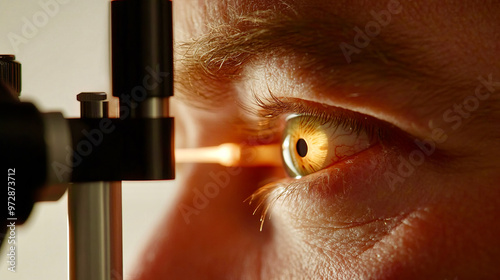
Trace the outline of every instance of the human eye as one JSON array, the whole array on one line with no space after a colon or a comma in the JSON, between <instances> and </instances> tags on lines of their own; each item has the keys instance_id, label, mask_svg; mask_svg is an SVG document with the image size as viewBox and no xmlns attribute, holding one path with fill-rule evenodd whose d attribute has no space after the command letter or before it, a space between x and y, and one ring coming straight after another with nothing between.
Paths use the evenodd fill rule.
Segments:
<instances>
[{"instance_id":1,"label":"human eye","mask_svg":"<svg viewBox=\"0 0 500 280\"><path fill-rule=\"evenodd\" d=\"M283 132L282 149L282 155L284 167L287 173L290 177L297 178L308 175L321 170L362 151L372 146L376 139L371 135L364 124L346 116L342 117L335 115L324 114L320 116L310 115L292 115L287 118L285 128Z\"/></svg>"},{"instance_id":2,"label":"human eye","mask_svg":"<svg viewBox=\"0 0 500 280\"><path fill-rule=\"evenodd\" d=\"M259 99L258 104L261 109L260 113L261 117L267 119L265 123L269 133L279 134L273 138L281 139L280 145L283 164L283 168L290 177L297 179L317 172L348 159L380 142L385 136L385 124L376 120L372 117L336 107L324 105L298 99L287 98L283 99L272 97L267 99Z\"/></svg>"}]
</instances>

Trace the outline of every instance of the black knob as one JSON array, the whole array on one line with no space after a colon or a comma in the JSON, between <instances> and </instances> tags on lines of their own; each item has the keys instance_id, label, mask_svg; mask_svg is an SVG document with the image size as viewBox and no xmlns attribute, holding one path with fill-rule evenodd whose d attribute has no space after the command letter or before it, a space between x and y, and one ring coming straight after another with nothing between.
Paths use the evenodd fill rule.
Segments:
<instances>
[{"instance_id":1,"label":"black knob","mask_svg":"<svg viewBox=\"0 0 500 280\"><path fill-rule=\"evenodd\" d=\"M18 95L20 95L21 89L21 64L15 60L15 56L7 54L0 54L0 80L8 85L17 92Z\"/></svg>"},{"instance_id":2,"label":"black knob","mask_svg":"<svg viewBox=\"0 0 500 280\"><path fill-rule=\"evenodd\" d=\"M80 101L81 115L82 118L108 118L108 102L106 101L107 97L106 93L102 92L83 92L77 95L77 100Z\"/></svg>"}]
</instances>

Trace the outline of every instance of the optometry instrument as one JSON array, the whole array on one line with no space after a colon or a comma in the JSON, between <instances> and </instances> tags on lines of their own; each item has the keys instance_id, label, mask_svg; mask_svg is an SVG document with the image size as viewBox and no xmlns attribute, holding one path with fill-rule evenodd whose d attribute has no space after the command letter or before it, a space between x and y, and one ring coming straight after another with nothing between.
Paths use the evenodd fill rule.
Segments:
<instances>
[{"instance_id":1,"label":"optometry instrument","mask_svg":"<svg viewBox=\"0 0 500 280\"><path fill-rule=\"evenodd\" d=\"M119 118L108 118L109 106L107 93L101 92L82 92L75 97L80 103L80 118L66 118L59 112L40 112L33 104L19 101L22 87L21 78L21 65L13 55L0 55L0 167L8 179L6 191L8 206L0 217L6 222L0 233L2 246L9 246L9 229L26 222L36 201L58 201L68 191L69 265L70 279L121 279L123 274L122 259L122 229L121 180L170 180L175 178L175 163L214 163L226 166L281 166L280 147L275 145L250 146L227 143L221 146L174 150L174 120L169 115L169 99L173 94L173 51L172 2L168 0L120 0L111 2L112 76L112 95L119 98Z\"/></svg>"},{"instance_id":2,"label":"optometry instrument","mask_svg":"<svg viewBox=\"0 0 500 280\"><path fill-rule=\"evenodd\" d=\"M8 188L4 192L9 203L8 211L2 210L2 216L4 236L2 243L8 243L9 228L23 223L29 216L34 202L58 200L68 189L70 279L114 279L122 276L121 180L169 180L175 178L174 143L174 120L169 115L169 99L173 94L173 53L172 2L167 0L123 0L111 2L112 55L112 95L119 98L120 118L108 118L108 104L106 93L86 92L76 95L81 107L81 118L67 119L60 113L41 113L33 104L19 101L18 96L21 91L21 64L15 60L15 55L0 55L1 78L0 113L0 146L1 169L8 178Z\"/></svg>"}]
</instances>

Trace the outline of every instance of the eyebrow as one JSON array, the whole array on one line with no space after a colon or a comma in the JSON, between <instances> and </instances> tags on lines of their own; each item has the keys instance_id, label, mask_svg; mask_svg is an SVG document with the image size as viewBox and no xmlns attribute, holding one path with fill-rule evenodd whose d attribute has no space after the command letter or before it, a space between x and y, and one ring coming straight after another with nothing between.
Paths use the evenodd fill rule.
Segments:
<instances>
[{"instance_id":1,"label":"eyebrow","mask_svg":"<svg viewBox=\"0 0 500 280\"><path fill-rule=\"evenodd\" d=\"M348 88L354 84L366 89L376 89L380 92L397 84L406 86L407 91L403 90L398 91L406 97L401 99L402 107L421 107L433 113L442 111L445 106L451 106L459 97L457 93L471 94L476 84L461 73L448 72L446 65L445 53L440 53L440 50L424 44L428 39L395 29L387 30L372 39L369 45L351 56L352 62L348 62L339 45L343 42L353 45L354 32L353 27L360 24L349 19L334 15L310 17L306 14L290 12L284 13L273 10L255 11L244 14L227 9L218 9L206 11L205 20L208 29L200 36L191 41L178 44L176 67L176 83L182 94L182 98L199 107L212 107L226 99L231 92L232 83L242 78L243 67L256 59L279 57L287 57L295 61L301 68L299 75L306 73L314 73L314 85L326 93L333 88ZM424 93L417 98L406 96L408 90ZM387 93L394 94L394 89Z\"/></svg>"}]
</instances>

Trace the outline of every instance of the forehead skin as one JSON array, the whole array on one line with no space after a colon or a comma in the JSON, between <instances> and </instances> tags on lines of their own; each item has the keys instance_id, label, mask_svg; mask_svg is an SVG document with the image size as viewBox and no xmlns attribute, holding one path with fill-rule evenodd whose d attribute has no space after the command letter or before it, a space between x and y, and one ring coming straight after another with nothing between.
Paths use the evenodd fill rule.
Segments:
<instances>
[{"instance_id":1,"label":"forehead skin","mask_svg":"<svg viewBox=\"0 0 500 280\"><path fill-rule=\"evenodd\" d=\"M485 72L494 74L498 69L499 63L496 55L500 50L500 35L498 31L500 24L499 5L498 1L440 1L424 0L422 1L400 1L402 12L393 16L389 25L384 28L383 33L395 32L426 39L420 47L425 48L432 48L436 54L435 60L440 61L451 71L456 71L464 77L474 77ZM387 9L389 1L336 1L306 0L302 1L264 0L259 1L229 0L218 1L214 0L188 0L176 5L176 19L177 29L176 38L178 42L190 40L197 37L207 31L207 26L211 20L228 20L230 11L240 14L248 14L260 10L274 10L282 12L296 13L306 17L320 19L327 16L334 17L338 16L351 21L362 29L373 18L370 11L379 12Z\"/></svg>"}]
</instances>

